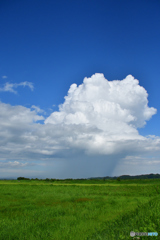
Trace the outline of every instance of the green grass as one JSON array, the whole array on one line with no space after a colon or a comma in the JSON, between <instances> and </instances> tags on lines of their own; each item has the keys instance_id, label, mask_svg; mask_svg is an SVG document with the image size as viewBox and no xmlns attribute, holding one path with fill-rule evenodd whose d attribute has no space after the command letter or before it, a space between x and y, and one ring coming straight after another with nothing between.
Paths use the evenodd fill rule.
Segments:
<instances>
[{"instance_id":1,"label":"green grass","mask_svg":"<svg viewBox=\"0 0 160 240\"><path fill-rule=\"evenodd\" d=\"M33 240L37 239L50 240L110 240L134 239L130 235L130 231L141 232L160 232L160 180L152 179L154 180L123 180L119 181L113 180L109 180L105 181L101 180L74 180L56 181L52 182L48 181L37 181L31 180L27 181L23 180L19 182L15 180L9 181L0 181L0 240ZM141 237L141 239L160 239L160 235L156 237Z\"/></svg>"}]
</instances>

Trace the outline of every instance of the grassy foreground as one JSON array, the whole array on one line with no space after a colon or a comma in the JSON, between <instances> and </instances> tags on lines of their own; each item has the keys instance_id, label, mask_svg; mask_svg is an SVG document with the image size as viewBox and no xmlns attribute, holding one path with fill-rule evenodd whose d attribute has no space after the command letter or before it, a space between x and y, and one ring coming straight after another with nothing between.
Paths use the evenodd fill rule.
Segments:
<instances>
[{"instance_id":1,"label":"grassy foreground","mask_svg":"<svg viewBox=\"0 0 160 240\"><path fill-rule=\"evenodd\" d=\"M141 232L157 232L159 235L150 237L144 236L139 239L160 239L160 181L154 179L152 180L122 180L119 182L115 180L102 181L94 180L90 180L82 181L78 180L53 182L47 181L23 180L19 182L16 180L8 181L10 180L0 180L0 240L50 240L108 240L137 239L130 236L130 231Z\"/></svg>"}]
</instances>

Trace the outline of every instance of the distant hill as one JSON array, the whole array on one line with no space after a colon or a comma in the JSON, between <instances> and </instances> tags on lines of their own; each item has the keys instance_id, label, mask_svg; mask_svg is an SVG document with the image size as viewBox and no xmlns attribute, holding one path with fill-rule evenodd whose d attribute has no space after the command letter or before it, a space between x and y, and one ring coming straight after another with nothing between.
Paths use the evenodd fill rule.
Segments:
<instances>
[{"instance_id":1,"label":"distant hill","mask_svg":"<svg viewBox=\"0 0 160 240\"><path fill-rule=\"evenodd\" d=\"M102 177L88 178L89 179L106 179L106 180L108 179L113 180L118 178L123 179L155 179L160 178L160 174L156 174L150 173L152 174L137 175L133 176L127 175L122 175L118 177L111 177L105 176L107 177Z\"/></svg>"}]
</instances>

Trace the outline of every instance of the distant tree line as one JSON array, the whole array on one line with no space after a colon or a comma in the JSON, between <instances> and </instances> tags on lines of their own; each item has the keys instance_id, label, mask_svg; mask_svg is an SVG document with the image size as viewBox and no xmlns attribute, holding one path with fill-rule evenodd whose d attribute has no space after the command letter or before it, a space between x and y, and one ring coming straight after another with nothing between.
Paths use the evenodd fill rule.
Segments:
<instances>
[{"instance_id":1,"label":"distant tree line","mask_svg":"<svg viewBox=\"0 0 160 240\"><path fill-rule=\"evenodd\" d=\"M20 181L21 180L34 180L38 181L36 180L41 181L68 181L66 180L70 181L75 180L71 178L65 179L56 179L50 178L52 179L46 178L47 179L42 179L34 178L36 179L33 178L29 179L31 178L19 177L16 179ZM78 180L87 180L85 179L75 179Z\"/></svg>"},{"instance_id":2,"label":"distant tree line","mask_svg":"<svg viewBox=\"0 0 160 240\"><path fill-rule=\"evenodd\" d=\"M101 181L104 180L102 181L109 180L118 180L116 181L131 179L155 179L160 178L160 174L155 174L151 173L153 174L138 175L136 176L124 175L117 177L104 177L90 178L84 179L86 178L74 179L70 178L64 179L56 179L52 178L50 179L48 178L44 179L32 178L18 177L17 180L28 180L49 181L53 181L51 182L58 181L67 181L82 180L80 181L85 180L94 180L98 181L97 180Z\"/></svg>"},{"instance_id":3,"label":"distant tree line","mask_svg":"<svg viewBox=\"0 0 160 240\"><path fill-rule=\"evenodd\" d=\"M160 178L160 174L155 174L151 173L151 174L140 175L132 176L128 175L124 175L117 177L110 177L108 176L104 177L90 178L90 180L103 180L101 179L106 180L115 180L115 179L119 181L119 180L132 179L155 179Z\"/></svg>"},{"instance_id":4,"label":"distant tree line","mask_svg":"<svg viewBox=\"0 0 160 240\"><path fill-rule=\"evenodd\" d=\"M18 177L17 180L31 180L28 178L22 177Z\"/></svg>"}]
</instances>

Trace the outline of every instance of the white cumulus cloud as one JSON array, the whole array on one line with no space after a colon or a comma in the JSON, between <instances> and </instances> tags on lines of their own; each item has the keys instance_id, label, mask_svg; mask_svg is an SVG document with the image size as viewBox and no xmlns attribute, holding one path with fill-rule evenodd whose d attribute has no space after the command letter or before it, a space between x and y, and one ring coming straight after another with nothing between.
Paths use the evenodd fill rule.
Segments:
<instances>
[{"instance_id":1,"label":"white cumulus cloud","mask_svg":"<svg viewBox=\"0 0 160 240\"><path fill-rule=\"evenodd\" d=\"M146 158L146 154L151 155L156 159L160 156L160 140L159 136L151 136L145 137L139 134L138 128L145 126L146 122L156 113L156 109L148 106L148 95L146 91L133 76L129 75L125 79L121 80L108 81L103 74L96 73L89 78L84 78L83 83L78 86L75 83L71 85L63 104L59 105L59 111L54 111L49 117L45 118L39 114L44 111L32 104L31 109L21 106L11 106L10 104L0 103L0 160L7 161L12 159L18 161L12 165L16 166L17 162L37 161L37 166L43 166L46 172L45 177L65 178L70 177L74 178L83 177L104 176L112 174L119 161L126 159L130 161L128 157L133 157L132 163L136 162L136 166L143 169L143 165L140 160ZM44 120L44 124L37 123L40 120ZM6 167L12 166L10 162ZM157 159L156 165L159 163Z\"/></svg>"},{"instance_id":2,"label":"white cumulus cloud","mask_svg":"<svg viewBox=\"0 0 160 240\"><path fill-rule=\"evenodd\" d=\"M64 103L59 106L59 112L54 112L45 120L45 124L64 124L72 127L74 123L77 127L81 125L88 127L93 127L102 132L92 137L91 145L99 148L103 146L103 152L106 152L107 143L111 144L111 140L114 146L114 141L121 140L143 139L143 137L138 134L137 128L143 127L150 118L158 111L152 107L148 107L148 101L147 99L148 95L145 89L139 85L139 82L133 76L129 75L123 80L108 81L103 74L98 74L98 73L89 78L85 78L82 84L78 86L76 84L72 84L65 99ZM82 134L80 132L76 139L80 139ZM90 143L87 140L87 145Z\"/></svg>"}]
</instances>

